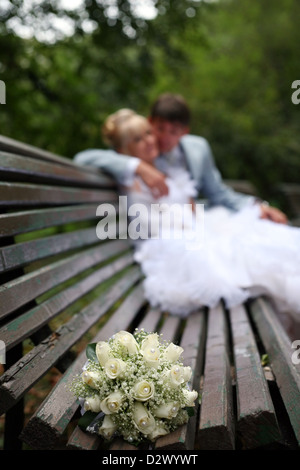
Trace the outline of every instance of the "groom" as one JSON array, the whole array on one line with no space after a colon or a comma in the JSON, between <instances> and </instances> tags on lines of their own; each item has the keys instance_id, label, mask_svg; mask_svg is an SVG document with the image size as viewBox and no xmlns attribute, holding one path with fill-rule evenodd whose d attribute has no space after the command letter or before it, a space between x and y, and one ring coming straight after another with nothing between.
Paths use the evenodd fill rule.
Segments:
<instances>
[{"instance_id":1,"label":"groom","mask_svg":"<svg viewBox=\"0 0 300 470\"><path fill-rule=\"evenodd\" d=\"M212 153L208 142L202 137L189 135L190 111L188 106L182 96L168 93L159 96L152 107L149 119L152 125L153 131L157 139L160 155L155 162L155 167L151 166L137 158L121 155L112 150L91 149L83 151L75 155L74 159L78 164L94 166L113 175L120 183L127 182L136 175L140 176L150 189L155 197L166 195L168 191L164 173L171 167L186 168L197 183L198 192L202 194L212 206L217 205L222 205L236 211L248 204L260 203L261 217L280 223L287 223L286 216L276 208L270 207L267 203L258 201L254 197L241 194L234 191L223 183L219 172L215 165Z\"/></svg>"}]
</instances>

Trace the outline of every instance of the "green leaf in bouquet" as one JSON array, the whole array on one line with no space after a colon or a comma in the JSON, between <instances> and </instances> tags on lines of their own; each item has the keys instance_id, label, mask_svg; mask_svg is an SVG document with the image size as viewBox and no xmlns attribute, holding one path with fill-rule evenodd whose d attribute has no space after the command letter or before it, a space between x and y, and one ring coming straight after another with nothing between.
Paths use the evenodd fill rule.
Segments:
<instances>
[{"instance_id":1,"label":"green leaf in bouquet","mask_svg":"<svg viewBox=\"0 0 300 470\"><path fill-rule=\"evenodd\" d=\"M98 362L96 352L96 347L97 343L91 343L87 345L86 351L86 355L89 360L96 362Z\"/></svg>"},{"instance_id":2,"label":"green leaf in bouquet","mask_svg":"<svg viewBox=\"0 0 300 470\"><path fill-rule=\"evenodd\" d=\"M187 407L185 408L187 412L189 417L193 417L194 415L194 408L192 407Z\"/></svg>"},{"instance_id":3,"label":"green leaf in bouquet","mask_svg":"<svg viewBox=\"0 0 300 470\"><path fill-rule=\"evenodd\" d=\"M269 358L268 354L263 354L261 357L261 363L263 367L269 364Z\"/></svg>"},{"instance_id":4,"label":"green leaf in bouquet","mask_svg":"<svg viewBox=\"0 0 300 470\"><path fill-rule=\"evenodd\" d=\"M85 431L87 428L93 421L97 416L100 413L90 411L86 411L78 421L78 425L81 429Z\"/></svg>"}]
</instances>

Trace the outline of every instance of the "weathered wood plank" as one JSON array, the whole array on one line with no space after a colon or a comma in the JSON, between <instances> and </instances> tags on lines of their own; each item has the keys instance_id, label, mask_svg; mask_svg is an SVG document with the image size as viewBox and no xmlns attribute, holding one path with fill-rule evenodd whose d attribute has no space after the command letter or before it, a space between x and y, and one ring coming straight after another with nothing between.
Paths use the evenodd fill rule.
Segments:
<instances>
[{"instance_id":1,"label":"weathered wood plank","mask_svg":"<svg viewBox=\"0 0 300 470\"><path fill-rule=\"evenodd\" d=\"M89 268L94 266L99 263L104 261L111 257L128 249L128 243L125 241L115 240L89 249L84 251L31 272L5 284L0 287L0 306L1 304L0 318L2 318L26 303L44 293L51 288L56 286Z\"/></svg>"},{"instance_id":2,"label":"weathered wood plank","mask_svg":"<svg viewBox=\"0 0 300 470\"><path fill-rule=\"evenodd\" d=\"M68 167L73 167L74 163L72 160L62 156L59 156L51 152L39 148L26 143L20 142L6 136L0 135L0 149L7 152L14 153L20 155L28 156L39 160L43 160L52 162L59 163Z\"/></svg>"},{"instance_id":3,"label":"weathered wood plank","mask_svg":"<svg viewBox=\"0 0 300 470\"><path fill-rule=\"evenodd\" d=\"M206 331L206 318L204 310L190 314L187 319L183 334L179 345L184 349L183 356L183 364L192 368L193 373L191 381L191 386L199 392L199 384L203 369L205 349Z\"/></svg>"},{"instance_id":4,"label":"weathered wood plank","mask_svg":"<svg viewBox=\"0 0 300 470\"><path fill-rule=\"evenodd\" d=\"M19 183L2 182L0 185L0 197L1 205L6 207L31 206L38 207L42 206L76 204L81 203L104 202L113 202L117 200L118 196L115 191L107 190L99 190L77 189L69 187L42 185Z\"/></svg>"},{"instance_id":5,"label":"weathered wood plank","mask_svg":"<svg viewBox=\"0 0 300 470\"><path fill-rule=\"evenodd\" d=\"M116 439L115 438L109 449L111 451L135 451L139 450L138 447L137 447L126 442L120 438Z\"/></svg>"},{"instance_id":6,"label":"weathered wood plank","mask_svg":"<svg viewBox=\"0 0 300 470\"><path fill-rule=\"evenodd\" d=\"M170 451L175 450L180 451L193 450L194 446L194 437L189 430L196 427L195 417L191 417L189 421L189 425L184 425L180 427L171 433L161 437L155 442L155 450L160 451L158 450Z\"/></svg>"},{"instance_id":7,"label":"weathered wood plank","mask_svg":"<svg viewBox=\"0 0 300 470\"><path fill-rule=\"evenodd\" d=\"M72 232L59 234L43 238L6 246L0 249L0 272L2 272L10 270L50 256L56 255L74 249L94 244L100 241L97 236L95 227Z\"/></svg>"},{"instance_id":8,"label":"weathered wood plank","mask_svg":"<svg viewBox=\"0 0 300 470\"><path fill-rule=\"evenodd\" d=\"M143 319L141 321L138 327L140 329L144 328L144 330L148 333L158 332L157 331L157 327L158 323L160 320L161 316L161 312L157 309L155 309L151 308L147 313Z\"/></svg>"},{"instance_id":9,"label":"weathered wood plank","mask_svg":"<svg viewBox=\"0 0 300 470\"><path fill-rule=\"evenodd\" d=\"M253 448L265 445L280 440L281 436L278 425L274 408L261 363L255 340L244 306L239 306L230 310L230 316L232 332L234 357L236 374L237 406L237 433L243 448Z\"/></svg>"},{"instance_id":10,"label":"weathered wood plank","mask_svg":"<svg viewBox=\"0 0 300 470\"><path fill-rule=\"evenodd\" d=\"M266 299L260 298L251 303L250 312L260 335L262 341L267 352L271 367L276 379L277 384L294 430L296 439L300 444L300 364L293 364L292 355L294 351L290 340L281 325L275 312Z\"/></svg>"},{"instance_id":11,"label":"weathered wood plank","mask_svg":"<svg viewBox=\"0 0 300 470\"><path fill-rule=\"evenodd\" d=\"M128 254L118 259L106 266L96 271L82 280L71 286L56 294L39 305L31 309L5 325L0 330L0 339L5 343L7 351L23 340L29 337L35 332L72 304L115 274L131 264L133 260L132 254ZM133 266L127 275L135 277L140 268Z\"/></svg>"},{"instance_id":12,"label":"weathered wood plank","mask_svg":"<svg viewBox=\"0 0 300 470\"><path fill-rule=\"evenodd\" d=\"M180 322L180 318L175 316L168 315L166 316L165 316L163 324L160 330L161 340L164 341L172 341L172 342L176 340L176 336L175 336L179 326Z\"/></svg>"},{"instance_id":13,"label":"weathered wood plank","mask_svg":"<svg viewBox=\"0 0 300 470\"><path fill-rule=\"evenodd\" d=\"M204 381L200 413L200 422L197 439L197 447L201 449L210 450L235 449L233 405L232 400L232 389L229 358L228 351L228 335L225 315L222 306L221 305L209 311L208 320L208 328L204 376Z\"/></svg>"},{"instance_id":14,"label":"weathered wood plank","mask_svg":"<svg viewBox=\"0 0 300 470\"><path fill-rule=\"evenodd\" d=\"M1 180L7 180L43 183L57 184L64 183L64 185L80 186L103 187L116 188L116 184L113 179L99 172L86 172L77 166L67 166L52 162L41 161L33 158L21 156L0 151L0 176Z\"/></svg>"},{"instance_id":15,"label":"weathered wood plank","mask_svg":"<svg viewBox=\"0 0 300 470\"><path fill-rule=\"evenodd\" d=\"M205 321L204 312L195 312L189 316L181 339L180 346L184 349L183 358L184 365L192 368L193 373L190 384L192 389L196 389L199 393L199 387L200 377L203 365L203 361L205 341ZM189 422L175 431L158 439L155 444L155 450L180 450L182 451L194 449L199 405L197 400L194 411L194 416L190 418Z\"/></svg>"},{"instance_id":16,"label":"weathered wood plank","mask_svg":"<svg viewBox=\"0 0 300 470\"><path fill-rule=\"evenodd\" d=\"M299 216L300 212L300 184L290 183L281 183L278 188L285 196L286 197L294 216Z\"/></svg>"},{"instance_id":17,"label":"weathered wood plank","mask_svg":"<svg viewBox=\"0 0 300 470\"><path fill-rule=\"evenodd\" d=\"M26 211L4 214L0 214L0 237L8 237L56 226L63 225L72 222L78 222L96 219L96 210L99 204L84 204L84 205L60 207L51 208L35 209Z\"/></svg>"},{"instance_id":18,"label":"weathered wood plank","mask_svg":"<svg viewBox=\"0 0 300 470\"><path fill-rule=\"evenodd\" d=\"M76 426L68 442L67 447L70 450L84 450L82 451L98 450L103 443L101 437L96 435L91 435L84 431L78 426Z\"/></svg>"},{"instance_id":19,"label":"weathered wood plank","mask_svg":"<svg viewBox=\"0 0 300 470\"><path fill-rule=\"evenodd\" d=\"M74 345L107 311L115 302L120 293L120 289L118 285L114 285L113 287L81 311L49 337L33 349L3 375L0 379L0 415L8 409L15 403ZM139 307L145 302L141 285L138 285L130 295L131 302L126 298L122 305L124 315L130 315L135 305Z\"/></svg>"}]
</instances>

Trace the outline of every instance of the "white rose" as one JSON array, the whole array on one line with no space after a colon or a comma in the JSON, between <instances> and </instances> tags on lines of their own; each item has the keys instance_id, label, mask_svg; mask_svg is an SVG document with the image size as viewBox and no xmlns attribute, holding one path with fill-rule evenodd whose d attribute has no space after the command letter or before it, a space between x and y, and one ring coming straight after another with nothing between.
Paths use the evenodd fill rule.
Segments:
<instances>
[{"instance_id":1,"label":"white rose","mask_svg":"<svg viewBox=\"0 0 300 470\"><path fill-rule=\"evenodd\" d=\"M117 429L117 426L113 421L111 417L106 415L104 418L104 419L101 426L98 431L98 433L102 436L107 439L110 439L114 434Z\"/></svg>"},{"instance_id":2,"label":"white rose","mask_svg":"<svg viewBox=\"0 0 300 470\"><path fill-rule=\"evenodd\" d=\"M120 377L122 377L126 369L126 363L120 359L116 358L109 358L105 363L104 369L106 374L109 378L114 379Z\"/></svg>"},{"instance_id":3,"label":"white rose","mask_svg":"<svg viewBox=\"0 0 300 470\"><path fill-rule=\"evenodd\" d=\"M164 352L163 357L166 360L172 362L176 362L179 358L183 351L183 348L174 344L175 343L170 343Z\"/></svg>"},{"instance_id":4,"label":"white rose","mask_svg":"<svg viewBox=\"0 0 300 470\"><path fill-rule=\"evenodd\" d=\"M146 401L153 397L155 391L154 384L145 380L139 381L141 382L136 383L133 389L133 394L135 399L139 401Z\"/></svg>"},{"instance_id":5,"label":"white rose","mask_svg":"<svg viewBox=\"0 0 300 470\"><path fill-rule=\"evenodd\" d=\"M154 430L156 425L154 417L149 412L142 403L136 401L134 404L133 416L133 420L135 425L140 432L145 435L151 434Z\"/></svg>"},{"instance_id":6,"label":"white rose","mask_svg":"<svg viewBox=\"0 0 300 470\"><path fill-rule=\"evenodd\" d=\"M191 407L196 405L194 403L198 396L198 394L195 390L191 391L187 390L183 390L184 395L185 399L185 406Z\"/></svg>"},{"instance_id":7,"label":"white rose","mask_svg":"<svg viewBox=\"0 0 300 470\"><path fill-rule=\"evenodd\" d=\"M168 430L167 432L161 425L157 424L156 425L155 430L151 432L148 436L148 438L152 441L153 441L158 438L164 435L168 434Z\"/></svg>"},{"instance_id":8,"label":"white rose","mask_svg":"<svg viewBox=\"0 0 300 470\"><path fill-rule=\"evenodd\" d=\"M133 355L138 353L139 347L137 342L132 334L126 331L120 331L114 335L114 341L118 342L122 345L127 349L129 355Z\"/></svg>"},{"instance_id":9,"label":"white rose","mask_svg":"<svg viewBox=\"0 0 300 470\"><path fill-rule=\"evenodd\" d=\"M101 410L101 401L99 396L95 395L96 396L92 396L86 399L85 398L84 407L85 411L100 412Z\"/></svg>"},{"instance_id":10,"label":"white rose","mask_svg":"<svg viewBox=\"0 0 300 470\"><path fill-rule=\"evenodd\" d=\"M188 366L183 368L183 374L184 380L185 382L189 382L190 378L191 380L192 374L192 370L190 366Z\"/></svg>"},{"instance_id":11,"label":"white rose","mask_svg":"<svg viewBox=\"0 0 300 470\"><path fill-rule=\"evenodd\" d=\"M112 393L103 400L102 400L100 405L102 410L106 415L111 414L118 412L122 403L124 396L122 393L117 391Z\"/></svg>"},{"instance_id":12,"label":"white rose","mask_svg":"<svg viewBox=\"0 0 300 470\"><path fill-rule=\"evenodd\" d=\"M83 381L88 385L93 388L98 388L99 381L101 380L101 374L97 373L98 372L89 371L85 370L82 374L81 376Z\"/></svg>"},{"instance_id":13,"label":"white rose","mask_svg":"<svg viewBox=\"0 0 300 470\"><path fill-rule=\"evenodd\" d=\"M183 367L178 365L174 365L172 368L164 373L164 376L168 384L172 387L177 387L184 383L185 381L184 373L184 369Z\"/></svg>"},{"instance_id":14,"label":"white rose","mask_svg":"<svg viewBox=\"0 0 300 470\"><path fill-rule=\"evenodd\" d=\"M161 405L153 411L154 416L161 418L171 419L177 416L178 412L180 409L180 405L176 402L169 402L162 405Z\"/></svg>"},{"instance_id":15,"label":"white rose","mask_svg":"<svg viewBox=\"0 0 300 470\"><path fill-rule=\"evenodd\" d=\"M111 355L111 349L108 343L104 342L105 341L101 341L97 343L96 348L96 355L99 362L102 367L104 367L106 362L109 358Z\"/></svg>"},{"instance_id":16,"label":"white rose","mask_svg":"<svg viewBox=\"0 0 300 470\"><path fill-rule=\"evenodd\" d=\"M141 350L141 353L146 364L150 367L152 367L157 368L160 362L160 353L159 349L153 346L153 345L148 347Z\"/></svg>"},{"instance_id":17,"label":"white rose","mask_svg":"<svg viewBox=\"0 0 300 470\"><path fill-rule=\"evenodd\" d=\"M141 350L147 349L150 347L152 347L157 348L159 345L159 338L157 333L154 333L150 334L143 339L141 346Z\"/></svg>"}]
</instances>

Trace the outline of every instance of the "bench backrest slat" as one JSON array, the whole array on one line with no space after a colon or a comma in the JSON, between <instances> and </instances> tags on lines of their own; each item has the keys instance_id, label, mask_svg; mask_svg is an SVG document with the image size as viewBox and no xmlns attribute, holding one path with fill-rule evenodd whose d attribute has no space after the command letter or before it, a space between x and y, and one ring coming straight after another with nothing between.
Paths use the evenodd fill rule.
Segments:
<instances>
[{"instance_id":1,"label":"bench backrest slat","mask_svg":"<svg viewBox=\"0 0 300 470\"><path fill-rule=\"evenodd\" d=\"M27 311L0 328L0 337L5 343L7 351L24 339L25 339L51 320L60 313L85 295L108 279L131 265L133 261L132 254L126 254L106 266L102 267L83 279L68 287L47 299L39 305ZM135 270L138 268L132 268L127 274L135 276Z\"/></svg>"},{"instance_id":2,"label":"bench backrest slat","mask_svg":"<svg viewBox=\"0 0 300 470\"><path fill-rule=\"evenodd\" d=\"M111 177L95 172L83 171L81 167L77 166L68 167L58 164L41 161L27 157L9 154L5 152L0 152L0 179L10 180L11 181L40 182L45 183L50 182L55 184L76 185L79 187L101 187L116 188L116 184Z\"/></svg>"},{"instance_id":3,"label":"bench backrest slat","mask_svg":"<svg viewBox=\"0 0 300 470\"><path fill-rule=\"evenodd\" d=\"M25 156L38 159L40 161L46 161L51 162L58 163L67 167L74 167L75 165L71 159L57 155L53 153L39 148L16 140L5 136L0 135L0 150L14 154Z\"/></svg>"},{"instance_id":4,"label":"bench backrest slat","mask_svg":"<svg viewBox=\"0 0 300 470\"><path fill-rule=\"evenodd\" d=\"M33 271L5 284L0 287L0 299L1 309L0 318L4 317L13 311L54 287L80 273L106 260L110 257L128 249L127 242L119 241L105 243L105 248L98 246L89 249L62 260L53 262L49 265Z\"/></svg>"},{"instance_id":5,"label":"bench backrest slat","mask_svg":"<svg viewBox=\"0 0 300 470\"><path fill-rule=\"evenodd\" d=\"M0 183L0 202L2 206L7 207L32 206L37 207L55 205L65 205L72 204L98 202L98 203L111 202L111 203L118 200L117 194L113 191L107 190L100 190L76 189L69 187L65 187L45 185L39 185L20 183Z\"/></svg>"},{"instance_id":6,"label":"bench backrest slat","mask_svg":"<svg viewBox=\"0 0 300 470\"><path fill-rule=\"evenodd\" d=\"M9 245L1 249L0 250L0 272L3 272L47 257L79 248L99 243L95 229L94 227L67 233L59 234L52 236L20 243L13 245Z\"/></svg>"},{"instance_id":7,"label":"bench backrest slat","mask_svg":"<svg viewBox=\"0 0 300 470\"><path fill-rule=\"evenodd\" d=\"M89 220L93 221L96 217L96 211L99 204L84 204L82 205L76 205L61 207L37 209L15 212L0 215L0 238L18 235L51 227L56 227L71 223L88 221Z\"/></svg>"}]
</instances>

